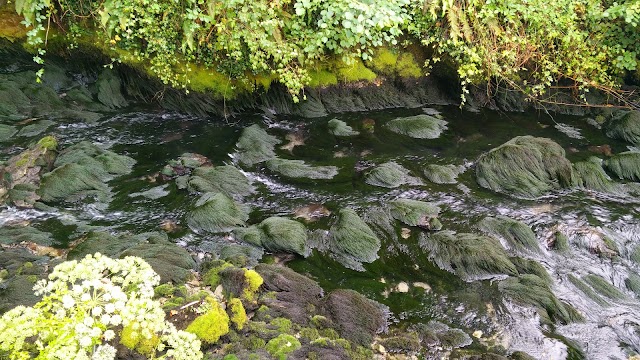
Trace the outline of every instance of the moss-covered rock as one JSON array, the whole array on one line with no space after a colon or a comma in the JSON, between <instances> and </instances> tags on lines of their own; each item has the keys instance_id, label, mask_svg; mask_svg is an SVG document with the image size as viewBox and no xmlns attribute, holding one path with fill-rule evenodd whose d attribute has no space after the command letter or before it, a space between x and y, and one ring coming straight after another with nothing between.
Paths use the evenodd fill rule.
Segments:
<instances>
[{"instance_id":1,"label":"moss-covered rock","mask_svg":"<svg viewBox=\"0 0 640 360\"><path fill-rule=\"evenodd\" d=\"M51 246L53 243L53 239L51 234L46 232L41 231L30 226L11 226L3 225L0 229L0 244L5 245L16 244L24 242L36 244L42 246Z\"/></svg>"},{"instance_id":2,"label":"moss-covered rock","mask_svg":"<svg viewBox=\"0 0 640 360\"><path fill-rule=\"evenodd\" d=\"M132 158L117 154L111 151L103 149L87 141L83 141L64 149L56 159L54 166L58 167L67 164L78 164L88 169L103 181L107 181L114 176L123 175L130 173L135 162Z\"/></svg>"},{"instance_id":3,"label":"moss-covered rock","mask_svg":"<svg viewBox=\"0 0 640 360\"><path fill-rule=\"evenodd\" d=\"M236 168L230 165L210 167L199 167L194 170L188 182L188 190L205 193L208 192L220 192L230 197L247 196L255 191L254 187L250 183L249 179Z\"/></svg>"},{"instance_id":4,"label":"moss-covered rock","mask_svg":"<svg viewBox=\"0 0 640 360\"><path fill-rule=\"evenodd\" d=\"M632 110L613 117L605 125L606 135L612 138L621 139L635 145L640 145L640 111L636 110Z\"/></svg>"},{"instance_id":5,"label":"moss-covered rock","mask_svg":"<svg viewBox=\"0 0 640 360\"><path fill-rule=\"evenodd\" d=\"M624 298L624 294L621 292L614 286L601 277L597 275L593 274L587 274L582 279L594 289L597 293L606 297L613 300L618 300Z\"/></svg>"},{"instance_id":6,"label":"moss-covered rock","mask_svg":"<svg viewBox=\"0 0 640 360\"><path fill-rule=\"evenodd\" d=\"M640 298L640 276L634 273L630 273L628 278L625 280L625 284L629 290L630 290L636 294L636 296Z\"/></svg>"},{"instance_id":7,"label":"moss-covered rock","mask_svg":"<svg viewBox=\"0 0 640 360\"><path fill-rule=\"evenodd\" d=\"M230 317L231 322L232 322L237 330L242 330L245 324L247 323L248 319L245 309L240 299L236 298L232 298L234 299L229 300L228 305L231 314Z\"/></svg>"},{"instance_id":8,"label":"moss-covered rock","mask_svg":"<svg viewBox=\"0 0 640 360\"><path fill-rule=\"evenodd\" d=\"M232 199L221 193L205 193L196 203L194 209L187 214L187 222L189 226L196 231L217 232L224 232L229 231L238 226L243 226L248 217L247 211L243 206L238 204Z\"/></svg>"},{"instance_id":9,"label":"moss-covered rock","mask_svg":"<svg viewBox=\"0 0 640 360\"><path fill-rule=\"evenodd\" d=\"M80 165L71 163L63 165L46 174L42 177L42 181L37 193L44 202L62 201L73 202L90 195L95 195L100 200L105 200L109 190L106 184L94 173L89 169Z\"/></svg>"},{"instance_id":10,"label":"moss-covered rock","mask_svg":"<svg viewBox=\"0 0 640 360\"><path fill-rule=\"evenodd\" d=\"M370 345L375 334L386 331L388 325L387 320L389 310L384 306L367 298L355 291L342 289L333 291L325 298L321 306L321 310L327 318L331 320L342 337L355 343L365 346Z\"/></svg>"},{"instance_id":11,"label":"moss-covered rock","mask_svg":"<svg viewBox=\"0 0 640 360\"><path fill-rule=\"evenodd\" d=\"M25 126L21 128L17 134L18 137L31 137L42 134L49 128L55 124L55 122L50 120L41 120L34 123Z\"/></svg>"},{"instance_id":12,"label":"moss-covered rock","mask_svg":"<svg viewBox=\"0 0 640 360\"><path fill-rule=\"evenodd\" d=\"M552 140L545 138L538 138L530 136L519 136L496 148L480 156L476 164L476 178L479 185L485 188L501 193L523 198L536 198L552 190L571 187L575 182L572 164L566 159L564 149Z\"/></svg>"},{"instance_id":13,"label":"moss-covered rock","mask_svg":"<svg viewBox=\"0 0 640 360\"><path fill-rule=\"evenodd\" d=\"M491 237L465 233L454 233L447 230L435 233L428 234L420 234L419 244L433 262L441 269L454 273L464 280L469 281L494 277L498 275L518 275L517 269L510 260L499 241Z\"/></svg>"},{"instance_id":14,"label":"moss-covered rock","mask_svg":"<svg viewBox=\"0 0 640 360\"><path fill-rule=\"evenodd\" d=\"M469 335L459 329L452 328L445 324L437 321L432 320L425 324L419 324L413 325L409 328L418 334L418 335L422 345L427 348L434 349L441 348L448 351L453 349L460 348L470 345L472 341Z\"/></svg>"},{"instance_id":15,"label":"moss-covered rock","mask_svg":"<svg viewBox=\"0 0 640 360\"><path fill-rule=\"evenodd\" d=\"M271 340L266 344L266 350L275 358L281 360L287 359L287 355L301 347L300 341L291 335L286 334L282 334Z\"/></svg>"},{"instance_id":16,"label":"moss-covered rock","mask_svg":"<svg viewBox=\"0 0 640 360\"><path fill-rule=\"evenodd\" d=\"M347 208L342 208L338 214L338 220L330 230L330 249L333 255L346 266L357 269L361 269L361 263L373 262L378 257L377 253L381 246L381 242L375 234L353 209Z\"/></svg>"},{"instance_id":17,"label":"moss-covered rock","mask_svg":"<svg viewBox=\"0 0 640 360\"><path fill-rule=\"evenodd\" d=\"M620 179L624 179L634 181L640 181L640 152L635 151L633 152L625 152L614 155L605 161L604 164L607 170L614 174Z\"/></svg>"},{"instance_id":18,"label":"moss-covered rock","mask_svg":"<svg viewBox=\"0 0 640 360\"><path fill-rule=\"evenodd\" d=\"M457 183L457 179L458 175L464 171L464 167L460 166L452 165L442 165L430 164L425 167L424 172L425 177L430 181L437 184L453 184Z\"/></svg>"},{"instance_id":19,"label":"moss-covered rock","mask_svg":"<svg viewBox=\"0 0 640 360\"><path fill-rule=\"evenodd\" d=\"M120 79L115 72L110 69L104 69L99 75L96 83L97 91L97 98L102 104L111 109L116 109L127 106L128 103L122 94L122 85Z\"/></svg>"},{"instance_id":20,"label":"moss-covered rock","mask_svg":"<svg viewBox=\"0 0 640 360\"><path fill-rule=\"evenodd\" d=\"M414 185L420 184L419 179L412 177L407 169L395 162L389 162L376 166L365 174L365 182L370 185L388 188L395 188L405 184Z\"/></svg>"},{"instance_id":21,"label":"moss-covered rock","mask_svg":"<svg viewBox=\"0 0 640 360\"><path fill-rule=\"evenodd\" d=\"M210 298L206 300L211 306L211 309L204 314L199 316L190 323L185 330L194 334L205 343L212 344L217 342L219 338L229 332L229 317L225 311L215 299Z\"/></svg>"},{"instance_id":22,"label":"moss-covered rock","mask_svg":"<svg viewBox=\"0 0 640 360\"><path fill-rule=\"evenodd\" d=\"M433 222L431 220L437 217L441 209L435 204L411 199L398 199L389 202L389 205L391 216L396 219L409 226L416 226L431 230L441 230L438 228L436 229L432 228Z\"/></svg>"},{"instance_id":23,"label":"moss-covered rock","mask_svg":"<svg viewBox=\"0 0 640 360\"><path fill-rule=\"evenodd\" d=\"M12 138L17 132L18 131L15 126L8 125L4 124L0 124L0 142L8 140Z\"/></svg>"},{"instance_id":24,"label":"moss-covered rock","mask_svg":"<svg viewBox=\"0 0 640 360\"><path fill-rule=\"evenodd\" d=\"M241 164L248 166L252 166L256 164L276 157L274 149L281 141L275 137L269 134L257 124L255 124L244 129L236 145L237 151L237 157Z\"/></svg>"},{"instance_id":25,"label":"moss-covered rock","mask_svg":"<svg viewBox=\"0 0 640 360\"><path fill-rule=\"evenodd\" d=\"M602 306L608 306L608 302L599 295L588 285L580 279L570 274L569 273L568 279L572 284L591 299L598 304Z\"/></svg>"},{"instance_id":26,"label":"moss-covered rock","mask_svg":"<svg viewBox=\"0 0 640 360\"><path fill-rule=\"evenodd\" d=\"M499 283L499 289L507 296L518 303L535 307L541 317L543 323L551 324L558 322L565 324L583 320L577 311L567 304L560 301L553 293L550 288L549 284L539 277L531 274L525 274L517 277L511 277Z\"/></svg>"},{"instance_id":27,"label":"moss-covered rock","mask_svg":"<svg viewBox=\"0 0 640 360\"><path fill-rule=\"evenodd\" d=\"M419 335L415 332L398 332L390 336L386 337L378 341L387 351L393 353L415 353L421 349L420 340Z\"/></svg>"},{"instance_id":28,"label":"moss-covered rock","mask_svg":"<svg viewBox=\"0 0 640 360\"><path fill-rule=\"evenodd\" d=\"M330 133L336 136L340 137L344 137L355 136L359 135L359 132L355 130L345 122L334 118L328 121L327 125ZM0 140L1 138L1 128L0 130Z\"/></svg>"},{"instance_id":29,"label":"moss-covered rock","mask_svg":"<svg viewBox=\"0 0 640 360\"><path fill-rule=\"evenodd\" d=\"M602 167L602 160L595 157L591 157L587 161L583 161L573 164L576 176L576 186L592 190L606 192L615 192L619 187L613 183Z\"/></svg>"},{"instance_id":30,"label":"moss-covered rock","mask_svg":"<svg viewBox=\"0 0 640 360\"><path fill-rule=\"evenodd\" d=\"M434 139L439 137L443 131L447 129L447 122L432 116L424 114L414 116L394 119L386 123L385 127L391 131L400 134L419 139Z\"/></svg>"},{"instance_id":31,"label":"moss-covered rock","mask_svg":"<svg viewBox=\"0 0 640 360\"><path fill-rule=\"evenodd\" d=\"M485 217L478 225L480 230L491 236L503 239L506 243L509 249L519 252L532 252L537 253L541 251L535 234L530 227L523 223L505 216L497 216L495 217Z\"/></svg>"},{"instance_id":32,"label":"moss-covered rock","mask_svg":"<svg viewBox=\"0 0 640 360\"><path fill-rule=\"evenodd\" d=\"M286 177L291 178L325 179L331 179L338 174L338 168L334 166L312 166L307 164L302 160L294 160L275 158L266 162L267 168L272 171L280 174Z\"/></svg>"},{"instance_id":33,"label":"moss-covered rock","mask_svg":"<svg viewBox=\"0 0 640 360\"><path fill-rule=\"evenodd\" d=\"M259 246L273 252L284 252L295 253L304 256L309 255L309 249L307 245L307 235L305 226L297 221L279 217L269 217L263 221L258 225L247 228L238 228L234 231L240 240Z\"/></svg>"}]
</instances>

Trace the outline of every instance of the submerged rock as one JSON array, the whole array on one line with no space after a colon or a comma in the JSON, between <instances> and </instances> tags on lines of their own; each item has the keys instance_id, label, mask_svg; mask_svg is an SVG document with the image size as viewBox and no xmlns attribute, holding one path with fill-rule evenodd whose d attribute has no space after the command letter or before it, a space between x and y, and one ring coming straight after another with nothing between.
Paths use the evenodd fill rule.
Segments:
<instances>
[{"instance_id":1,"label":"submerged rock","mask_svg":"<svg viewBox=\"0 0 640 360\"><path fill-rule=\"evenodd\" d=\"M612 192L620 192L621 190L619 184L613 183L602 167L602 160L596 157L592 157L585 161L577 162L573 165L576 176L576 186L592 190L611 193Z\"/></svg>"},{"instance_id":2,"label":"submerged rock","mask_svg":"<svg viewBox=\"0 0 640 360\"><path fill-rule=\"evenodd\" d=\"M190 174L195 169L201 167L207 167L212 164L209 159L203 155L195 153L185 153L174 160L170 160L167 165L165 165L161 172L162 176L165 180Z\"/></svg>"},{"instance_id":3,"label":"submerged rock","mask_svg":"<svg viewBox=\"0 0 640 360\"><path fill-rule=\"evenodd\" d=\"M612 138L621 139L626 141L636 146L640 146L640 111L634 110L615 116L605 124L606 135Z\"/></svg>"},{"instance_id":4,"label":"submerged rock","mask_svg":"<svg viewBox=\"0 0 640 360\"><path fill-rule=\"evenodd\" d=\"M134 159L126 156L117 154L111 151L103 149L87 141L83 141L67 148L62 151L57 158L54 165L58 167L68 164L75 164L80 165L89 171L103 181L107 181L116 176L130 173L134 164L136 163Z\"/></svg>"},{"instance_id":5,"label":"submerged rock","mask_svg":"<svg viewBox=\"0 0 640 360\"><path fill-rule=\"evenodd\" d=\"M221 193L215 193L211 192L203 195L196 203L194 209L189 212L186 218L188 226L194 230L198 231L213 232L211 233L229 231L238 226L243 226L248 219L248 213L244 206L238 204L231 198Z\"/></svg>"},{"instance_id":6,"label":"submerged rock","mask_svg":"<svg viewBox=\"0 0 640 360\"><path fill-rule=\"evenodd\" d=\"M120 78L110 69L106 69L99 75L96 83L98 92L97 97L102 104L111 109L117 109L128 105L128 103L122 94L121 89L122 86Z\"/></svg>"},{"instance_id":7,"label":"submerged rock","mask_svg":"<svg viewBox=\"0 0 640 360\"><path fill-rule=\"evenodd\" d=\"M422 346L432 351L439 349L447 351L468 346L472 343L471 337L463 331L459 329L452 328L447 325L437 321L432 320L425 324L419 324L413 325L410 329L418 334Z\"/></svg>"},{"instance_id":8,"label":"submerged rock","mask_svg":"<svg viewBox=\"0 0 640 360\"><path fill-rule=\"evenodd\" d=\"M434 139L439 137L443 131L447 129L446 125L447 122L429 115L424 114L415 116L393 119L385 124L386 128L393 132L414 138L423 139Z\"/></svg>"},{"instance_id":9,"label":"submerged rock","mask_svg":"<svg viewBox=\"0 0 640 360\"><path fill-rule=\"evenodd\" d=\"M409 199L399 199L389 202L390 212L394 218L409 226L416 226L431 230L440 230L442 226L437 219L440 209L437 205L431 203Z\"/></svg>"},{"instance_id":10,"label":"submerged rock","mask_svg":"<svg viewBox=\"0 0 640 360\"><path fill-rule=\"evenodd\" d=\"M380 240L364 221L360 218L354 210L349 208L342 208L338 214L338 219L335 225L330 228L330 249L333 255L346 266L358 270L362 269L361 263L365 262L367 263L372 262L378 258L377 254L381 244Z\"/></svg>"},{"instance_id":11,"label":"submerged rock","mask_svg":"<svg viewBox=\"0 0 640 360\"><path fill-rule=\"evenodd\" d=\"M194 170L188 182L188 188L190 191L203 192L220 192L230 197L242 197L252 194L255 190L246 176L233 166L228 165L223 166L209 167L199 167Z\"/></svg>"},{"instance_id":12,"label":"submerged rock","mask_svg":"<svg viewBox=\"0 0 640 360\"><path fill-rule=\"evenodd\" d=\"M426 166L424 173L425 177L430 181L437 184L453 184L457 183L457 176L464 171L464 167L460 166L452 165L439 165L431 164Z\"/></svg>"},{"instance_id":13,"label":"submerged rock","mask_svg":"<svg viewBox=\"0 0 640 360\"><path fill-rule=\"evenodd\" d=\"M293 213L294 218L300 218L308 222L311 222L323 217L331 215L331 211L321 204L312 204L304 206L295 209Z\"/></svg>"},{"instance_id":14,"label":"submerged rock","mask_svg":"<svg viewBox=\"0 0 640 360\"><path fill-rule=\"evenodd\" d=\"M420 184L419 179L411 176L408 170L395 162L388 162L377 166L368 172L365 176L365 182L370 185L389 188L395 188L407 184L415 185Z\"/></svg>"},{"instance_id":15,"label":"submerged rock","mask_svg":"<svg viewBox=\"0 0 640 360\"><path fill-rule=\"evenodd\" d=\"M536 253L540 252L540 248L536 238L536 236L529 226L519 221L503 216L498 216L494 217L485 217L478 225L480 230L491 236L503 239L506 243L508 248L518 252L532 252Z\"/></svg>"},{"instance_id":16,"label":"submerged rock","mask_svg":"<svg viewBox=\"0 0 640 360\"><path fill-rule=\"evenodd\" d=\"M252 166L258 163L271 159L275 157L275 146L281 143L281 141L275 137L269 134L257 124L255 124L244 129L236 145L238 150L237 155L238 160L244 165L248 166Z\"/></svg>"},{"instance_id":17,"label":"submerged rock","mask_svg":"<svg viewBox=\"0 0 640 360\"><path fill-rule=\"evenodd\" d=\"M545 138L538 138L530 136L519 136L496 148L480 156L476 165L476 178L479 185L485 188L501 193L523 198L536 198L553 190L570 187L575 183L572 165L566 158L564 149L552 140Z\"/></svg>"},{"instance_id":18,"label":"submerged rock","mask_svg":"<svg viewBox=\"0 0 640 360\"><path fill-rule=\"evenodd\" d=\"M274 158L266 162L267 167L272 171L279 173L284 176L290 178L326 179L331 179L338 174L338 168L334 166L312 166L307 164L301 160L293 160Z\"/></svg>"},{"instance_id":19,"label":"submerged rock","mask_svg":"<svg viewBox=\"0 0 640 360\"><path fill-rule=\"evenodd\" d=\"M359 135L359 132L355 130L345 122L337 119L330 119L327 124L330 133L336 136L340 137L344 137L355 136Z\"/></svg>"},{"instance_id":20,"label":"submerged rock","mask_svg":"<svg viewBox=\"0 0 640 360\"><path fill-rule=\"evenodd\" d=\"M252 226L248 228L237 228L234 232L240 239L251 244L262 247L273 252L286 252L298 254L302 256L307 256L309 252L307 245L307 235L305 226L297 221L279 217L269 217L257 225Z\"/></svg>"},{"instance_id":21,"label":"submerged rock","mask_svg":"<svg viewBox=\"0 0 640 360\"><path fill-rule=\"evenodd\" d=\"M433 234L420 234L419 244L433 262L440 268L455 274L465 281L470 281L490 278L500 275L518 275L516 267L511 261L499 241L491 237L465 233L456 234L450 231L441 231Z\"/></svg>"},{"instance_id":22,"label":"submerged rock","mask_svg":"<svg viewBox=\"0 0 640 360\"><path fill-rule=\"evenodd\" d=\"M632 181L640 181L640 152L630 151L614 155L605 161L603 162L606 169L613 173L620 179L624 179Z\"/></svg>"},{"instance_id":23,"label":"submerged rock","mask_svg":"<svg viewBox=\"0 0 640 360\"><path fill-rule=\"evenodd\" d=\"M40 187L37 192L44 202L65 201L70 203L91 195L95 195L100 201L105 201L109 190L105 183L89 169L80 165L71 163L63 165L57 168L53 171L44 175Z\"/></svg>"}]
</instances>

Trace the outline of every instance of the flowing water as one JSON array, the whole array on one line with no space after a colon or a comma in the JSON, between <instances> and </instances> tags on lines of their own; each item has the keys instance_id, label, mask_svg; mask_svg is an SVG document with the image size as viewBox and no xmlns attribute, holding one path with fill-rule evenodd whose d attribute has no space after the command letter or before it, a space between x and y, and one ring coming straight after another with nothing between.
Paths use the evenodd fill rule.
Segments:
<instances>
[{"instance_id":1,"label":"flowing water","mask_svg":"<svg viewBox=\"0 0 640 360\"><path fill-rule=\"evenodd\" d=\"M534 201L516 199L480 188L475 181L473 163L479 155L521 134L551 138L563 147L572 163L595 155L588 146L609 144L614 153L628 150L625 144L610 139L583 117L529 113L467 112L455 107L441 107L436 109L448 123L448 128L438 140L413 139L386 131L381 125L392 118L421 114L432 109L403 109L343 114L315 119L250 114L230 119L197 117L142 108L105 116L95 124L58 122L41 135L13 139L0 145L0 160L5 160L23 150L29 143L48 133L57 136L62 147L86 140L137 160L133 173L110 180L111 200L108 204L89 202L62 204L48 210L30 210L0 207L0 226L24 222L53 235L56 247L64 248L89 229L138 233L158 230L162 221L175 220L180 229L170 234L172 240L197 254L212 252L229 238L193 232L186 224L185 216L198 197L176 187L175 181L149 181L150 175L161 171L168 161L188 152L205 155L213 165L236 164L235 145L243 128L257 123L286 144L288 133L301 134L304 143L289 150L277 148L278 156L341 168L334 180L287 180L262 166L240 167L259 191L243 200L251 207L250 224L274 215L290 217L295 209L310 204L322 204L333 212L349 205L365 217L369 210L395 198L410 198L439 204L444 229L478 233L477 222L486 216L505 215L532 226L543 252L525 256L540 263L553 279L553 292L559 299L572 305L586 318L583 322L542 327L535 310L504 298L497 285L499 278L466 282L434 265L418 244L417 227L408 239L384 238L377 261L364 265L365 271L350 270L316 249L308 258L297 257L286 265L317 280L325 289L352 288L390 307L395 324L400 327L435 319L474 335L470 349L522 350L539 359L624 359L640 350L640 300L624 284L630 273L638 273L640 265L631 261L629 255L640 243L640 199L581 190L556 192ZM388 189L365 184L361 169L388 161L397 161L423 183ZM600 276L623 294L615 299L600 296L600 302L588 297L569 280L570 276L580 278L591 273ZM423 178L423 169L426 164L464 165L467 169L453 185L437 185ZM357 137L339 138L329 134L326 122L336 117L362 132ZM569 236L570 250L564 254L549 249L547 241L558 227ZM594 245L602 233L614 242L620 255L612 258L596 253ZM311 229L328 229L330 218L307 225ZM376 123L373 133L363 130L364 124ZM410 286L397 292L402 281Z\"/></svg>"}]
</instances>

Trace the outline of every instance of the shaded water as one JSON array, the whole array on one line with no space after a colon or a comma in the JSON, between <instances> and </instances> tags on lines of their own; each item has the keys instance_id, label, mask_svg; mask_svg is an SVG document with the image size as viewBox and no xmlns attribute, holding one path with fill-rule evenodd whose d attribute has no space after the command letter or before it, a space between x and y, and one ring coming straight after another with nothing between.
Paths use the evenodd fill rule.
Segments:
<instances>
[{"instance_id":1,"label":"shaded water","mask_svg":"<svg viewBox=\"0 0 640 360\"><path fill-rule=\"evenodd\" d=\"M226 241L223 237L196 233L189 230L184 219L197 197L177 188L174 181L150 182L148 177L185 152L199 153L210 159L213 165L235 164L235 145L244 127L257 123L286 143L287 133L302 133L306 142L290 151L277 149L279 157L304 160L315 165L334 165L341 169L333 180L290 180L271 172L261 165L243 170L259 191L244 200L251 208L250 223L257 223L270 215L290 216L296 208L313 203L323 204L334 213L346 205L355 208L362 215L389 200L407 198L434 202L442 208L440 217L445 229L463 232L480 232L475 225L485 216L505 215L524 222L535 231L543 252L524 256L542 264L553 278L553 290L557 297L575 307L586 318L585 322L554 327L540 326L535 310L517 305L501 295L496 280L465 282L452 274L437 268L418 245L417 227L408 239L384 239L378 260L365 266L365 272L351 270L316 250L307 259L297 258L287 265L317 280L325 289L350 288L389 306L397 323L401 327L434 319L464 330L470 335L479 329L483 336L474 339L471 348L522 350L537 358L552 359L570 358L623 359L640 351L640 301L624 284L630 272L638 273L640 265L629 260L629 255L640 242L640 199L579 190L558 192L534 201L515 199L480 188L475 181L472 165L479 155L519 135L530 135L551 138L563 147L572 162L596 155L587 148L591 145L610 145L614 153L627 150L626 145L608 138L584 118L541 114L508 114L486 111L471 113L452 107L437 108L448 123L448 128L439 139L421 140L395 134L380 126L390 119L424 113L424 109L405 109L335 115L362 133L356 137L338 138L328 133L326 122L332 117L316 119L246 115L232 120L202 118L145 109L106 116L96 124L59 123L45 132L56 136L63 147L85 139L137 160L133 173L110 181L112 201L108 204L60 204L57 208L44 211L0 207L0 225L29 221L34 227L53 234L56 246L64 247L88 230L96 227L115 232L128 231L135 233L157 230L164 219L176 220L182 229L169 235L178 243L197 253L210 251ZM423 185L403 186L392 190L366 185L359 169L393 160L409 169L413 175L422 179ZM587 296L569 280L569 274L579 278L589 274L599 275L623 293L624 297L597 302ZM426 164L455 164L469 167L459 178L459 184L441 185L430 183L422 174ZM563 254L548 249L547 242L556 226L569 235L570 251ZM611 258L601 256L592 250L598 236L604 233L618 248L620 256ZM0 158L5 161L42 135L2 143ZM364 119L373 119L376 124L373 134L362 129ZM308 225L310 229L328 229L330 219ZM401 281L410 284L408 292L393 291ZM558 130L557 124L565 124L565 133Z\"/></svg>"}]
</instances>

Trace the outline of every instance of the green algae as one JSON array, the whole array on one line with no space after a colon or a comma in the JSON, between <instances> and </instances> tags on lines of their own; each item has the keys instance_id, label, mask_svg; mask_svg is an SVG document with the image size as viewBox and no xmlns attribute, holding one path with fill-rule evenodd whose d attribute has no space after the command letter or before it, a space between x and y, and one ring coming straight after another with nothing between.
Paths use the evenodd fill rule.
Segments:
<instances>
[{"instance_id":1,"label":"green algae","mask_svg":"<svg viewBox=\"0 0 640 360\"><path fill-rule=\"evenodd\" d=\"M18 131L15 127L10 125L0 124L0 142L8 140L12 138Z\"/></svg>"},{"instance_id":2,"label":"green algae","mask_svg":"<svg viewBox=\"0 0 640 360\"><path fill-rule=\"evenodd\" d=\"M432 116L424 114L413 116L393 119L386 123L385 127L391 131L400 134L419 139L435 139L439 137L443 131L447 129L447 122Z\"/></svg>"},{"instance_id":3,"label":"green algae","mask_svg":"<svg viewBox=\"0 0 640 360\"><path fill-rule=\"evenodd\" d=\"M104 105L110 109L116 109L124 107L128 105L128 103L122 94L122 84L120 78L115 73L115 72L109 69L105 69L98 77L96 84L97 88L97 99Z\"/></svg>"},{"instance_id":4,"label":"green algae","mask_svg":"<svg viewBox=\"0 0 640 360\"><path fill-rule=\"evenodd\" d=\"M64 149L57 157L54 166L59 167L68 164L76 164L85 168L103 181L108 181L111 177L130 173L136 161L131 158L123 155L117 154L111 151L102 149L96 145L86 141L84 141Z\"/></svg>"},{"instance_id":5,"label":"green algae","mask_svg":"<svg viewBox=\"0 0 640 360\"><path fill-rule=\"evenodd\" d=\"M636 296L640 298L640 276L634 273L630 273L628 278L625 280L625 284L629 290L631 290Z\"/></svg>"},{"instance_id":6,"label":"green algae","mask_svg":"<svg viewBox=\"0 0 640 360\"><path fill-rule=\"evenodd\" d=\"M480 230L491 236L497 237L505 240L509 248L519 252L532 252L536 253L540 252L540 248L536 238L536 236L529 226L519 221L503 216L498 216L494 217L485 217L478 225Z\"/></svg>"},{"instance_id":7,"label":"green algae","mask_svg":"<svg viewBox=\"0 0 640 360\"><path fill-rule=\"evenodd\" d=\"M584 275L583 280L593 288L597 293L606 297L610 299L615 300L623 299L624 297L623 293L604 279L597 275L594 274Z\"/></svg>"},{"instance_id":8,"label":"green algae","mask_svg":"<svg viewBox=\"0 0 640 360\"><path fill-rule=\"evenodd\" d=\"M306 256L310 253L307 244L307 234L304 225L296 221L279 217L269 217L257 225L246 228L238 228L233 231L239 239L243 241L266 249L273 252L286 252L298 254L302 256Z\"/></svg>"},{"instance_id":9,"label":"green algae","mask_svg":"<svg viewBox=\"0 0 640 360\"><path fill-rule=\"evenodd\" d=\"M229 231L238 226L243 226L248 219L247 209L237 203L232 199L224 194L211 192L203 195L196 203L194 208L187 214L186 219L188 226L194 230L198 231L213 232L211 233Z\"/></svg>"},{"instance_id":10,"label":"green algae","mask_svg":"<svg viewBox=\"0 0 640 360\"><path fill-rule=\"evenodd\" d=\"M395 188L407 184L415 185L420 183L418 179L410 175L408 170L395 162L388 162L377 166L365 174L365 183L370 185L388 188Z\"/></svg>"},{"instance_id":11,"label":"green algae","mask_svg":"<svg viewBox=\"0 0 640 360\"><path fill-rule=\"evenodd\" d=\"M606 134L608 137L625 140L634 145L640 145L640 111L636 110L624 113L620 116L616 116L608 121L605 125Z\"/></svg>"},{"instance_id":12,"label":"green algae","mask_svg":"<svg viewBox=\"0 0 640 360\"><path fill-rule=\"evenodd\" d=\"M248 166L252 166L270 159L274 158L276 155L274 150L276 145L280 144L282 142L275 137L269 134L257 124L255 124L244 129L236 145L238 150L237 155L238 160L244 165Z\"/></svg>"},{"instance_id":13,"label":"green algae","mask_svg":"<svg viewBox=\"0 0 640 360\"><path fill-rule=\"evenodd\" d=\"M338 221L330 228L330 248L333 255L344 262L346 267L357 267L357 264L364 262L368 263L372 262L378 258L377 254L381 244L380 240L364 221L358 215L353 209L347 208L342 208L338 214Z\"/></svg>"},{"instance_id":14,"label":"green algae","mask_svg":"<svg viewBox=\"0 0 640 360\"><path fill-rule=\"evenodd\" d=\"M588 285L584 282L578 278L570 274L569 273L568 278L571 283L588 297L601 306L608 306L609 304Z\"/></svg>"},{"instance_id":15,"label":"green algae","mask_svg":"<svg viewBox=\"0 0 640 360\"><path fill-rule=\"evenodd\" d=\"M307 164L302 160L294 160L275 158L266 162L266 165L269 170L276 172L286 177L291 178L323 179L331 179L338 174L338 168L334 166L312 166Z\"/></svg>"},{"instance_id":16,"label":"green algae","mask_svg":"<svg viewBox=\"0 0 640 360\"><path fill-rule=\"evenodd\" d=\"M605 161L603 162L606 169L616 175L620 179L624 179L632 181L640 181L640 152L634 151L630 151L614 155Z\"/></svg>"},{"instance_id":17,"label":"green algae","mask_svg":"<svg viewBox=\"0 0 640 360\"><path fill-rule=\"evenodd\" d=\"M0 229L0 244L5 245L18 244L23 242L28 243L34 243L43 246L51 246L54 242L51 233L44 232L30 226L19 226L15 227L4 225Z\"/></svg>"},{"instance_id":18,"label":"green algae","mask_svg":"<svg viewBox=\"0 0 640 360\"><path fill-rule=\"evenodd\" d=\"M390 212L393 218L400 221L405 224L411 226L429 227L429 220L438 216L440 209L438 206L432 203L409 199L398 199L389 202Z\"/></svg>"},{"instance_id":19,"label":"green algae","mask_svg":"<svg viewBox=\"0 0 640 360\"><path fill-rule=\"evenodd\" d=\"M592 157L585 161L578 162L573 165L576 176L576 185L587 189L605 192L614 192L616 189L616 184L613 183L602 167L602 160L596 157Z\"/></svg>"},{"instance_id":20,"label":"green algae","mask_svg":"<svg viewBox=\"0 0 640 360\"><path fill-rule=\"evenodd\" d=\"M359 135L359 132L355 130L345 122L334 118L328 121L327 125L330 133L336 136L340 137L344 137L355 136Z\"/></svg>"},{"instance_id":21,"label":"green algae","mask_svg":"<svg viewBox=\"0 0 640 360\"><path fill-rule=\"evenodd\" d=\"M43 175L40 186L37 193L44 202L64 201L68 201L72 202L88 195L95 194L99 200L105 200L109 190L105 183L93 172L89 168L73 163L69 163L56 168L51 172Z\"/></svg>"},{"instance_id":22,"label":"green algae","mask_svg":"<svg viewBox=\"0 0 640 360\"><path fill-rule=\"evenodd\" d=\"M460 166L452 165L442 165L430 164L425 167L424 172L425 177L430 181L437 184L453 184L457 183L457 179L458 175L462 173L464 169Z\"/></svg>"},{"instance_id":23,"label":"green algae","mask_svg":"<svg viewBox=\"0 0 640 360\"><path fill-rule=\"evenodd\" d=\"M188 189L191 191L206 193L207 192L220 192L230 197L241 196L246 196L252 194L255 190L246 176L233 166L228 165L223 166L207 167L199 167L194 170L188 182Z\"/></svg>"},{"instance_id":24,"label":"green algae","mask_svg":"<svg viewBox=\"0 0 640 360\"><path fill-rule=\"evenodd\" d=\"M25 126L21 128L17 134L18 137L30 137L42 134L44 132L56 123L50 120L41 120L39 121Z\"/></svg>"}]
</instances>

